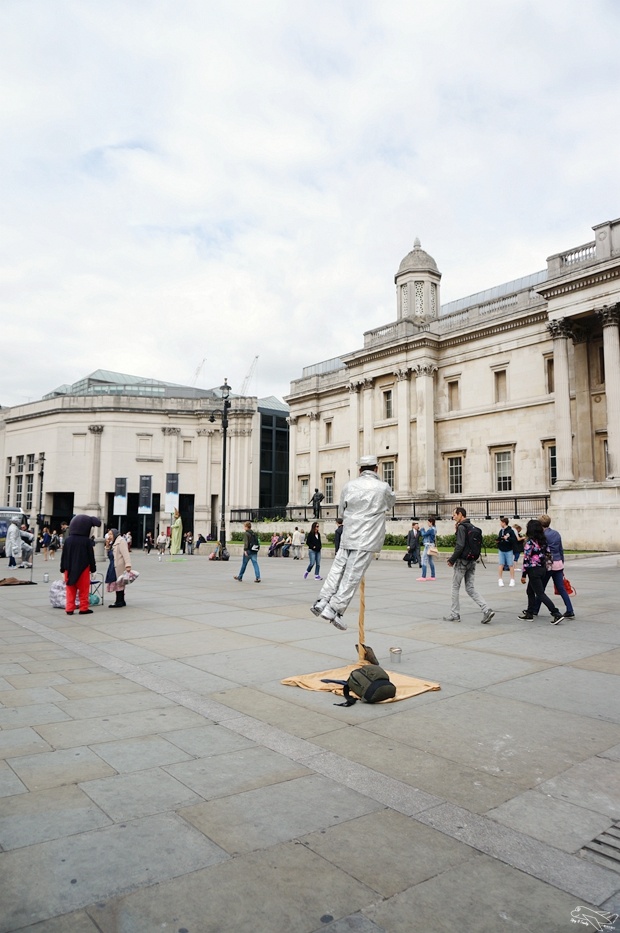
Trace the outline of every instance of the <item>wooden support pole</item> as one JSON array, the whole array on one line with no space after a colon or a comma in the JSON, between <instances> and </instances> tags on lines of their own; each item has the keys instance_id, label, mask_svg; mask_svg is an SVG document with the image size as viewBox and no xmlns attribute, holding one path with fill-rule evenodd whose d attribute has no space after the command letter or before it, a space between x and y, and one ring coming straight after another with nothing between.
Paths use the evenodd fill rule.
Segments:
<instances>
[{"instance_id":1,"label":"wooden support pole","mask_svg":"<svg viewBox=\"0 0 620 933\"><path fill-rule=\"evenodd\" d=\"M364 646L365 642L365 633L364 629L365 613L365 576L361 579L359 591L360 595L359 614L359 626L358 649L358 658L360 662L365 661L366 659Z\"/></svg>"}]
</instances>

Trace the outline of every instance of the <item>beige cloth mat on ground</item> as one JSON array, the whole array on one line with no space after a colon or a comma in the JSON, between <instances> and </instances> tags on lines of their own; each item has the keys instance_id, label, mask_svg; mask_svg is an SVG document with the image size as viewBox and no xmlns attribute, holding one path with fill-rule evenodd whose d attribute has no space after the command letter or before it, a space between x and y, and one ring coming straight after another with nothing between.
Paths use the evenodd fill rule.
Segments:
<instances>
[{"instance_id":1,"label":"beige cloth mat on ground","mask_svg":"<svg viewBox=\"0 0 620 933\"><path fill-rule=\"evenodd\" d=\"M342 685L321 683L323 678L332 679L347 680L352 671L364 666L361 662L357 662L340 668L321 672L299 675L283 679L281 683L285 685L296 686L309 690L331 692L338 695L343 695ZM391 681L396 687L396 697L381 702L388 703L395 702L409 698L428 691L441 690L440 684L426 681L392 671L386 671Z\"/></svg>"}]
</instances>

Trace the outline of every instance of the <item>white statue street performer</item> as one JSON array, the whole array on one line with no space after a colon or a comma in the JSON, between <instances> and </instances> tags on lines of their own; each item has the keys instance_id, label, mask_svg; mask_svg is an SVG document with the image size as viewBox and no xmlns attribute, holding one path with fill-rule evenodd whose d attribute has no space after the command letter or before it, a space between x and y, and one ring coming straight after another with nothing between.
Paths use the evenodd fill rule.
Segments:
<instances>
[{"instance_id":1,"label":"white statue street performer","mask_svg":"<svg viewBox=\"0 0 620 933\"><path fill-rule=\"evenodd\" d=\"M377 459L374 455L360 458L360 475L343 486L338 513L344 519L341 543L318 599L311 608L312 613L329 621L339 630L346 630L343 616L376 552L381 550L385 538L386 524L386 512L395 504L395 495L388 484L379 479Z\"/></svg>"}]
</instances>

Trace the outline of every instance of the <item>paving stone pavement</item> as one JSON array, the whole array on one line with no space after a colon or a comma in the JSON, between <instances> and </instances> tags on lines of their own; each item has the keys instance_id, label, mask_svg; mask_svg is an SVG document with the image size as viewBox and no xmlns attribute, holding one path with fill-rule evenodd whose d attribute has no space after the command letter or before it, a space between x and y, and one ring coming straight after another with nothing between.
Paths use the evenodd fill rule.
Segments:
<instances>
[{"instance_id":1,"label":"paving stone pavement","mask_svg":"<svg viewBox=\"0 0 620 933\"><path fill-rule=\"evenodd\" d=\"M402 561L374 561L366 578L366 639L389 670L390 647L402 647L401 672L441 682L441 689L394 705L338 707L333 696L282 686L281 678L356 661L358 601L348 611L345 634L309 613L321 583L303 579L304 562L260 556L263 583L233 581L239 562L213 563L200 556L171 560L133 553L140 578L127 592L127 609L111 612L106 605L83 617L51 609L41 563L34 567L36 586L0 588L0 933L398 933L561 932L583 927L620 931L620 861L588 854L583 847L620 823L620 578L617 555L571 561L570 578L577 588L576 617L557 626L517 619L525 604L523 587L498 589L495 564L477 570L477 587L497 612L491 624L480 626L480 611L463 593L460 624L442 621L450 605L451 570L439 561L437 584L421 584Z\"/></svg>"}]
</instances>

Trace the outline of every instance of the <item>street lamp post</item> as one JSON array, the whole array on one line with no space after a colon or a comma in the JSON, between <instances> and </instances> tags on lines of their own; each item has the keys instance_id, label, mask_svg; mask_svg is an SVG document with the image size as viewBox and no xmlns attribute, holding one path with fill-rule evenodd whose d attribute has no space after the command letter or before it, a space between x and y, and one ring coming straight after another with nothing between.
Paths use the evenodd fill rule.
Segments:
<instances>
[{"instance_id":1,"label":"street lamp post","mask_svg":"<svg viewBox=\"0 0 620 933\"><path fill-rule=\"evenodd\" d=\"M220 535L219 539L222 552L226 546L226 498L227 446L228 411L231 407L231 403L229 397L231 389L225 377L224 384L220 387L223 403L223 408L214 410L210 416L209 421L213 424L216 413L221 417L222 427L222 485L221 506Z\"/></svg>"}]
</instances>

